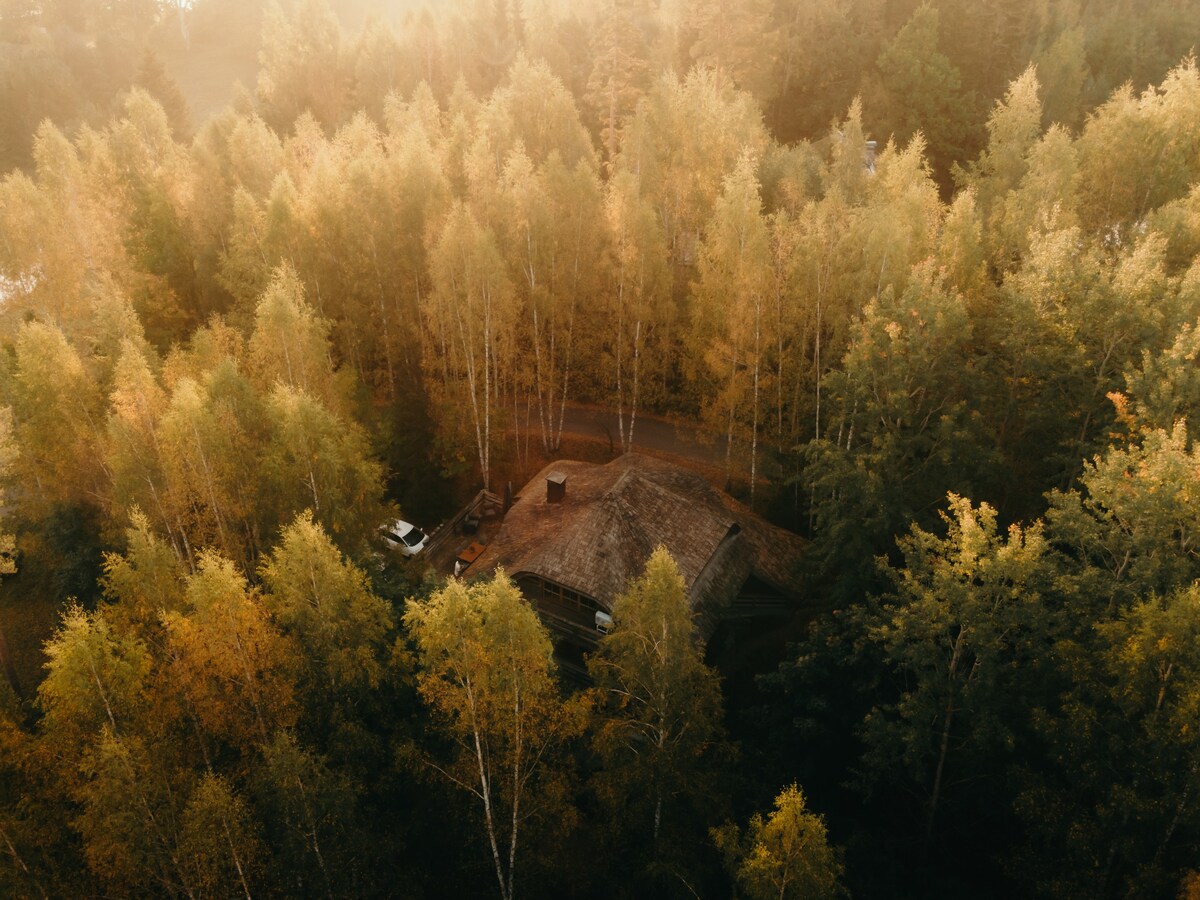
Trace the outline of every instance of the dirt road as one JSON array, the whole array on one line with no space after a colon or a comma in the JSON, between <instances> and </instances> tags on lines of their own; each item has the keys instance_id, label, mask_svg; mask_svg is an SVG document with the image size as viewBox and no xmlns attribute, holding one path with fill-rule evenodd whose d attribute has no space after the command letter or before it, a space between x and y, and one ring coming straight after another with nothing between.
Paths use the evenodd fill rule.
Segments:
<instances>
[{"instance_id":1,"label":"dirt road","mask_svg":"<svg viewBox=\"0 0 1200 900\"><path fill-rule=\"evenodd\" d=\"M723 470L725 466L726 449L724 436L712 435L696 425L639 413L634 427L633 440L634 447L680 456ZM618 421L615 411L601 407L568 403L564 414L564 431L576 436L609 442L614 452L619 452L620 444ZM760 476L770 479L778 478L782 469L772 450L760 446L758 463ZM748 445L735 441L733 449L733 469L736 476L749 476L750 451Z\"/></svg>"}]
</instances>

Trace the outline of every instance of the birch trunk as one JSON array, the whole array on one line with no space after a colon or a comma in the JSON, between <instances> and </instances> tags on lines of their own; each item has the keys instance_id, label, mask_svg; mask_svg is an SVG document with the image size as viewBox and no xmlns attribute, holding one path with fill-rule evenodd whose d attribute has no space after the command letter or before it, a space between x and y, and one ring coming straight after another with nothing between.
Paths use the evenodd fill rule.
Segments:
<instances>
[{"instance_id":1,"label":"birch trunk","mask_svg":"<svg viewBox=\"0 0 1200 900\"><path fill-rule=\"evenodd\" d=\"M939 745L939 753L931 796L929 812L926 825L925 846L927 851L931 840L948 751L949 740L955 711L955 679L963 648L963 643L967 633L967 626L960 625L958 634L955 640L948 672L949 692L943 719L942 732Z\"/></svg>"}]
</instances>

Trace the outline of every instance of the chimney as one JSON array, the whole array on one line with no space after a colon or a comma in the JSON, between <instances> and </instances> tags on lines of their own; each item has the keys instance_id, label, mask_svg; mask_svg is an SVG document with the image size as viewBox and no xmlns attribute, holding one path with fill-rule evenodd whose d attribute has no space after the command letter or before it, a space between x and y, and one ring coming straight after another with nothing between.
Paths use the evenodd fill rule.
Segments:
<instances>
[{"instance_id":1,"label":"chimney","mask_svg":"<svg viewBox=\"0 0 1200 900\"><path fill-rule=\"evenodd\" d=\"M877 144L876 140L869 140L865 142L864 153L864 166L867 172L873 174L875 173L876 154Z\"/></svg>"},{"instance_id":2,"label":"chimney","mask_svg":"<svg viewBox=\"0 0 1200 900\"><path fill-rule=\"evenodd\" d=\"M547 477L547 493L546 497L547 503L558 503L564 501L566 494L566 475L562 473L556 472Z\"/></svg>"}]
</instances>

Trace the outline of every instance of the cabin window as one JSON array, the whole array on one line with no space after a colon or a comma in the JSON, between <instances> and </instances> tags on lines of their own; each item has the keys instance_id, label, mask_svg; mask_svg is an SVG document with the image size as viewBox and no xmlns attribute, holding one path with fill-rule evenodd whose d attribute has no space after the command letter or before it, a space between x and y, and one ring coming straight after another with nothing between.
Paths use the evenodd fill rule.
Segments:
<instances>
[{"instance_id":1,"label":"cabin window","mask_svg":"<svg viewBox=\"0 0 1200 900\"><path fill-rule=\"evenodd\" d=\"M547 602L565 608L591 613L600 609L599 605L593 600L585 595L547 580L539 579L541 598Z\"/></svg>"}]
</instances>

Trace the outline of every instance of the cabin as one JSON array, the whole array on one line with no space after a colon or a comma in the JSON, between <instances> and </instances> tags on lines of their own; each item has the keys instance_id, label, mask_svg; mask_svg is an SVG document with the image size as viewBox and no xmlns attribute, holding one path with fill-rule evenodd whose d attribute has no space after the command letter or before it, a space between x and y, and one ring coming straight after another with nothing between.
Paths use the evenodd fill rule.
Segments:
<instances>
[{"instance_id":1,"label":"cabin","mask_svg":"<svg viewBox=\"0 0 1200 900\"><path fill-rule=\"evenodd\" d=\"M641 572L653 549L661 543L678 563L694 610L699 637L708 641L723 623L753 620L787 620L801 601L797 572L805 541L769 523L689 469L646 455L632 452L604 464L560 460L549 465L516 495L494 538L465 574L469 576L504 568L536 608L553 635L560 662L582 664L582 658L610 628L612 603Z\"/></svg>"}]
</instances>

